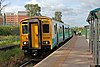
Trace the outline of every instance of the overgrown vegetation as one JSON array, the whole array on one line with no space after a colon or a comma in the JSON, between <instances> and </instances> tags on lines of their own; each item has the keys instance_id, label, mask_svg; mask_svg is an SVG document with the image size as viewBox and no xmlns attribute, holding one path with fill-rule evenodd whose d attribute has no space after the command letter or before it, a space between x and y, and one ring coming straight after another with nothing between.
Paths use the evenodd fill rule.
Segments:
<instances>
[{"instance_id":1,"label":"overgrown vegetation","mask_svg":"<svg viewBox=\"0 0 100 67\"><path fill-rule=\"evenodd\" d=\"M0 47L2 47L12 45L16 45L20 43L19 29L19 27L15 26L0 26ZM0 51L0 63L1 67L16 67L15 64L16 66L17 62L21 61L23 58L24 57L23 52L19 47L15 47L17 48L7 50L5 51Z\"/></svg>"},{"instance_id":2,"label":"overgrown vegetation","mask_svg":"<svg viewBox=\"0 0 100 67\"><path fill-rule=\"evenodd\" d=\"M19 61L23 58L24 54L23 56L23 52L20 48L17 48L13 49L5 51L0 51L0 65L3 66L8 66L12 67L12 65L13 65L17 64L15 63Z\"/></svg>"},{"instance_id":3,"label":"overgrown vegetation","mask_svg":"<svg viewBox=\"0 0 100 67\"><path fill-rule=\"evenodd\" d=\"M19 36L12 35L14 36L10 35L8 36L0 36L0 45L1 47L6 46L13 45L20 44L20 40Z\"/></svg>"},{"instance_id":4,"label":"overgrown vegetation","mask_svg":"<svg viewBox=\"0 0 100 67\"><path fill-rule=\"evenodd\" d=\"M12 58L16 57L20 57L22 54L22 50L20 48L16 48L14 49L13 49L5 51L0 51L0 62L5 61L7 61L11 59L12 56Z\"/></svg>"},{"instance_id":5,"label":"overgrown vegetation","mask_svg":"<svg viewBox=\"0 0 100 67\"><path fill-rule=\"evenodd\" d=\"M20 43L19 32L19 27L15 26L0 26L0 47L3 46L13 45L18 44Z\"/></svg>"},{"instance_id":6,"label":"overgrown vegetation","mask_svg":"<svg viewBox=\"0 0 100 67\"><path fill-rule=\"evenodd\" d=\"M19 27L15 26L0 26L0 35L4 36L13 35L19 35Z\"/></svg>"}]
</instances>

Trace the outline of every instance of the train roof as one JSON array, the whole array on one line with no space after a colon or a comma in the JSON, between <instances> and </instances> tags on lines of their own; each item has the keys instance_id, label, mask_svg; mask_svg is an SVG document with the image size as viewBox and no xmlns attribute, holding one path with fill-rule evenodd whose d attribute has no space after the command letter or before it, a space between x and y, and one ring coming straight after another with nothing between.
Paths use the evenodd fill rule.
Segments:
<instances>
[{"instance_id":1,"label":"train roof","mask_svg":"<svg viewBox=\"0 0 100 67\"><path fill-rule=\"evenodd\" d=\"M47 18L52 19L46 16L32 16L34 17L30 17L22 19L20 22L31 19L36 18Z\"/></svg>"},{"instance_id":2,"label":"train roof","mask_svg":"<svg viewBox=\"0 0 100 67\"><path fill-rule=\"evenodd\" d=\"M61 24L70 26L70 25L63 23L62 23L59 21L53 20L52 18L45 16L32 16L34 17L30 17L22 19L20 22L31 19L36 18L48 18L54 21L61 23Z\"/></svg>"}]
</instances>

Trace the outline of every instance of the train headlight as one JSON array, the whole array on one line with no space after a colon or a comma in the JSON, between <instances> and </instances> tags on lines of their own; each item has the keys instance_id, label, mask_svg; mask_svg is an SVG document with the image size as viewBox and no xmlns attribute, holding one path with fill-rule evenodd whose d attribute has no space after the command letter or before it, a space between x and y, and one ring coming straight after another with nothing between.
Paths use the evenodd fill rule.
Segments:
<instances>
[{"instance_id":1,"label":"train headlight","mask_svg":"<svg viewBox=\"0 0 100 67\"><path fill-rule=\"evenodd\" d=\"M28 45L28 41L24 41L23 43L24 45Z\"/></svg>"},{"instance_id":2,"label":"train headlight","mask_svg":"<svg viewBox=\"0 0 100 67\"><path fill-rule=\"evenodd\" d=\"M48 41L43 41L43 44L50 44L50 42Z\"/></svg>"},{"instance_id":3,"label":"train headlight","mask_svg":"<svg viewBox=\"0 0 100 67\"><path fill-rule=\"evenodd\" d=\"M45 43L48 44L47 40Z\"/></svg>"}]
</instances>

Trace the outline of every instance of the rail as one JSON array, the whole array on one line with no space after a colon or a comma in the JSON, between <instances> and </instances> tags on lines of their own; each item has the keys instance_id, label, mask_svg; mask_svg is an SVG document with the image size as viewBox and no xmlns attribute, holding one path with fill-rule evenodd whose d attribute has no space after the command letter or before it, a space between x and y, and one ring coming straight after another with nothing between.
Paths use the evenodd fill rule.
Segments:
<instances>
[{"instance_id":1,"label":"rail","mask_svg":"<svg viewBox=\"0 0 100 67\"><path fill-rule=\"evenodd\" d=\"M32 63L35 64L42 60L43 59L31 59L25 62L21 65L18 67L24 67Z\"/></svg>"},{"instance_id":2,"label":"rail","mask_svg":"<svg viewBox=\"0 0 100 67\"><path fill-rule=\"evenodd\" d=\"M19 47L19 45L9 45L11 46L0 47L0 50L5 50L3 51L7 50L12 49L16 47Z\"/></svg>"}]
</instances>

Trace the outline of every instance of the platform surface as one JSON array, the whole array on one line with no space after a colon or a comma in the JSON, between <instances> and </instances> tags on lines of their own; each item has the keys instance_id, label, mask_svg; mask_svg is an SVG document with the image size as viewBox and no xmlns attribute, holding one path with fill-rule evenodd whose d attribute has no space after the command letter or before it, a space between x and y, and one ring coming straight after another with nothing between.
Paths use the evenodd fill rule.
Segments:
<instances>
[{"instance_id":1,"label":"platform surface","mask_svg":"<svg viewBox=\"0 0 100 67\"><path fill-rule=\"evenodd\" d=\"M71 40L66 43L61 47L57 50L44 59L33 67L90 67L90 65L93 65L94 61L93 63L93 59L91 53L89 51L89 46L87 40L86 41L85 37L81 36L74 36Z\"/></svg>"}]
</instances>

